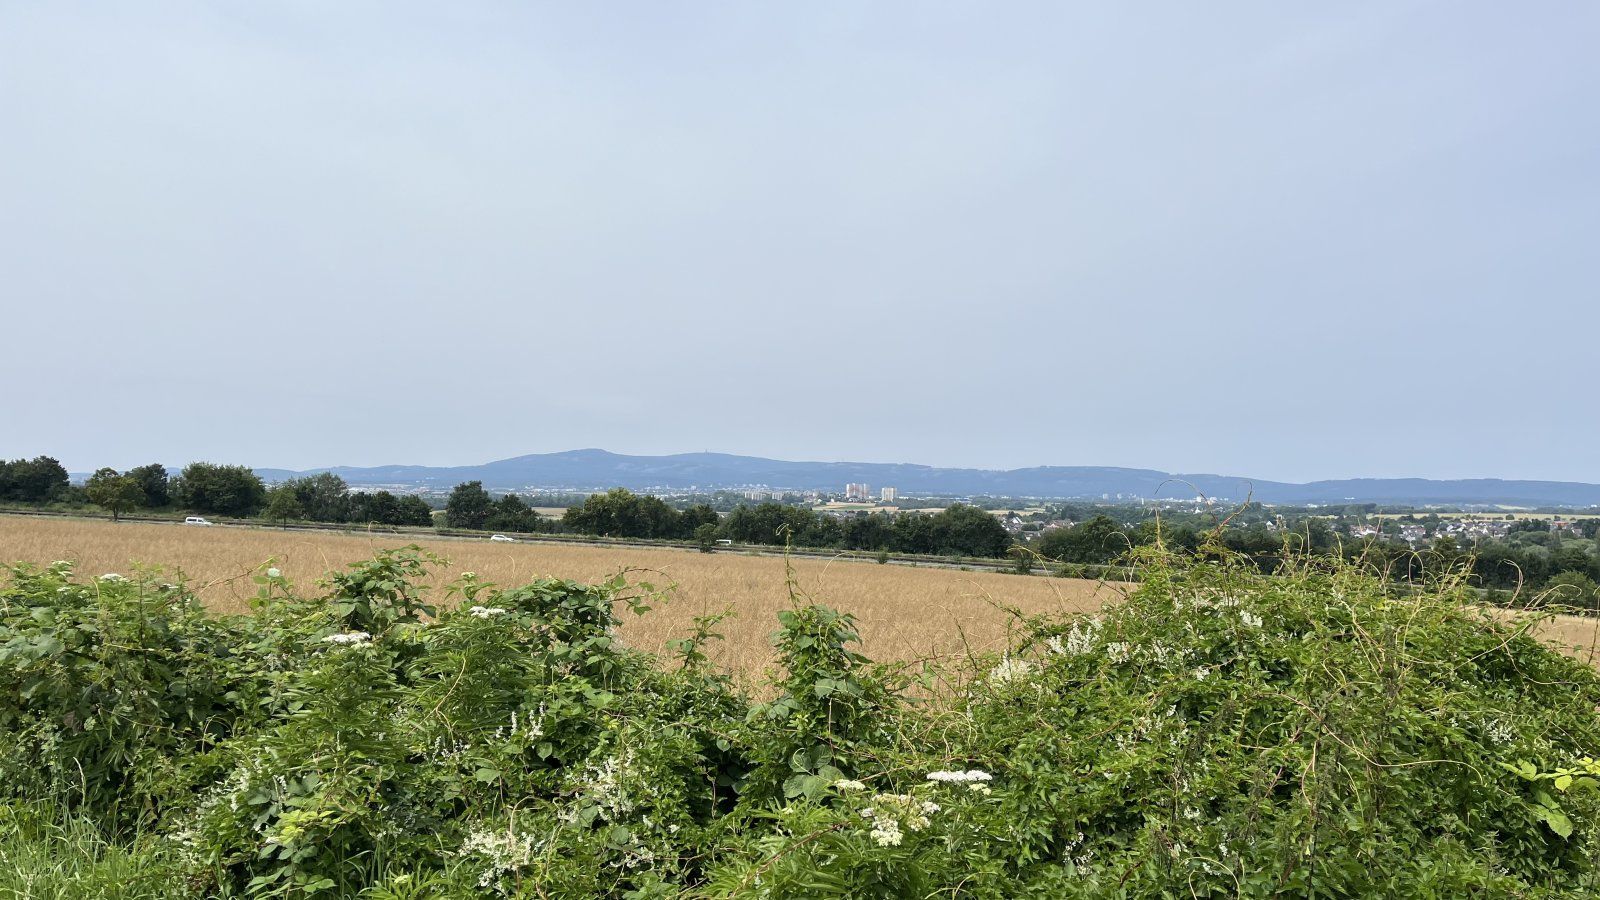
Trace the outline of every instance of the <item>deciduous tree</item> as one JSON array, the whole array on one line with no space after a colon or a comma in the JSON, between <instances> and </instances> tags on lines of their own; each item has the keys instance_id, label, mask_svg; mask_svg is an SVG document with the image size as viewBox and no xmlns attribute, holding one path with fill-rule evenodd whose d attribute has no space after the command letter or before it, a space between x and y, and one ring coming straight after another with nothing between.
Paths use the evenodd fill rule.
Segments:
<instances>
[{"instance_id":1,"label":"deciduous tree","mask_svg":"<svg viewBox=\"0 0 1600 900\"><path fill-rule=\"evenodd\" d=\"M101 468L91 475L84 485L85 492L89 500L112 513L114 522L119 519L121 514L141 505L146 494L138 481L111 468Z\"/></svg>"}]
</instances>

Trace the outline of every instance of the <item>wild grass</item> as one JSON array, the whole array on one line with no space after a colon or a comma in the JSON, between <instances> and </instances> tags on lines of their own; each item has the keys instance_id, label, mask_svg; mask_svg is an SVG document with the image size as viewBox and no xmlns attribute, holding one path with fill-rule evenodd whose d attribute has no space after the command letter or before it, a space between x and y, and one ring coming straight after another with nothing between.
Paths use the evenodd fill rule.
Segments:
<instances>
[{"instance_id":1,"label":"wild grass","mask_svg":"<svg viewBox=\"0 0 1600 900\"><path fill-rule=\"evenodd\" d=\"M626 617L621 636L631 645L655 653L693 629L693 618L732 609L735 615L718 626L725 638L708 649L719 668L747 675L762 675L774 658L769 638L778 612L791 607L784 560L725 551L711 554L671 549L618 549L533 543L504 544L439 539L418 542L450 563L425 582L429 594L443 602L443 587L464 571L474 572L480 580L511 587L544 575L596 583L625 568L640 570L634 576L661 586L676 585L671 599L649 617ZM1123 597L1123 586L1088 581L867 563L859 561L793 560L795 578L810 596L857 616L866 655L889 662L1000 650L1017 628L1017 616L1091 611ZM181 571L210 609L226 613L246 612L257 588L250 578L268 559L305 592L327 572L411 541L412 536L339 534L0 516L0 560L45 564L58 559L72 559L84 573L128 572L135 563L160 563Z\"/></svg>"},{"instance_id":2,"label":"wild grass","mask_svg":"<svg viewBox=\"0 0 1600 900\"><path fill-rule=\"evenodd\" d=\"M154 842L136 838L116 843L108 841L97 826L86 818L45 809L45 804L14 802L0 805L0 900L178 900L192 895L181 881L176 882Z\"/></svg>"}]
</instances>

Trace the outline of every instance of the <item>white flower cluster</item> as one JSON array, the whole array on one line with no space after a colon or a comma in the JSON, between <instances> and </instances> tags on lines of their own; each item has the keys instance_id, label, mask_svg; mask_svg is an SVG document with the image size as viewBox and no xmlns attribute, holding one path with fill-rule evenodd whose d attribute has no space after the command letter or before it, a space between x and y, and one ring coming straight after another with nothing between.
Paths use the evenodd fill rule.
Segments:
<instances>
[{"instance_id":1,"label":"white flower cluster","mask_svg":"<svg viewBox=\"0 0 1600 900\"><path fill-rule=\"evenodd\" d=\"M495 607L473 606L468 610L469 614L475 617L483 619L506 614L507 610L499 607Z\"/></svg>"},{"instance_id":2,"label":"white flower cluster","mask_svg":"<svg viewBox=\"0 0 1600 900\"><path fill-rule=\"evenodd\" d=\"M921 800L911 794L894 794L880 793L873 796L873 806L860 809L860 816L871 820L873 826L868 836L880 846L897 846L902 843L904 835L903 830L918 831L930 826L929 816L940 811L940 806L934 802Z\"/></svg>"},{"instance_id":3,"label":"white flower cluster","mask_svg":"<svg viewBox=\"0 0 1600 900\"><path fill-rule=\"evenodd\" d=\"M1064 858L1072 863L1075 868L1081 873L1085 873L1089 869L1094 857L1093 851L1085 845L1086 841L1083 832L1078 832L1073 840L1067 843L1063 852Z\"/></svg>"},{"instance_id":4,"label":"white flower cluster","mask_svg":"<svg viewBox=\"0 0 1600 900\"><path fill-rule=\"evenodd\" d=\"M506 737L514 737L521 733L526 740L536 740L544 735L541 721L519 723L519 717L517 711L512 711L509 730L505 726L501 726L493 733L496 740ZM541 704L539 713L541 720L544 714L544 705Z\"/></svg>"},{"instance_id":5,"label":"white flower cluster","mask_svg":"<svg viewBox=\"0 0 1600 900\"><path fill-rule=\"evenodd\" d=\"M1487 736L1497 745L1505 745L1511 743L1515 735L1513 729L1501 720L1497 719L1488 723L1486 727Z\"/></svg>"},{"instance_id":6,"label":"white flower cluster","mask_svg":"<svg viewBox=\"0 0 1600 900\"><path fill-rule=\"evenodd\" d=\"M266 570L266 576L270 578L278 578L282 576L281 570L275 567L271 567Z\"/></svg>"},{"instance_id":7,"label":"white flower cluster","mask_svg":"<svg viewBox=\"0 0 1600 900\"><path fill-rule=\"evenodd\" d=\"M1262 627L1263 621L1261 617L1252 613L1247 610L1241 610L1239 614L1241 622L1246 626L1252 628L1258 628Z\"/></svg>"},{"instance_id":8,"label":"white flower cluster","mask_svg":"<svg viewBox=\"0 0 1600 900\"><path fill-rule=\"evenodd\" d=\"M866 786L863 782L851 779L841 779L833 783L834 788L840 791L847 792L851 792L865 790Z\"/></svg>"},{"instance_id":9,"label":"white flower cluster","mask_svg":"<svg viewBox=\"0 0 1600 900\"><path fill-rule=\"evenodd\" d=\"M513 873L527 866L535 854L543 845L530 834L520 834L510 831L479 829L470 832L457 854L464 856L476 856L485 860L489 865L481 874L478 881L479 887L488 888L495 884L502 876Z\"/></svg>"},{"instance_id":10,"label":"white flower cluster","mask_svg":"<svg viewBox=\"0 0 1600 900\"><path fill-rule=\"evenodd\" d=\"M966 771L937 771L927 774L927 780L938 782L964 784L971 792L987 796L993 792L987 783L992 781L993 775L980 770L968 770Z\"/></svg>"},{"instance_id":11,"label":"white flower cluster","mask_svg":"<svg viewBox=\"0 0 1600 900\"><path fill-rule=\"evenodd\" d=\"M438 736L430 745L426 746L422 752L424 759L435 764L444 763L458 758L471 750L471 744L464 741L451 742L442 736Z\"/></svg>"},{"instance_id":12,"label":"white flower cluster","mask_svg":"<svg viewBox=\"0 0 1600 900\"><path fill-rule=\"evenodd\" d=\"M626 787L632 776L634 757L631 749L625 747L620 753L607 757L601 764L588 766L584 792L593 803L604 811L611 822L619 821L633 811L635 803Z\"/></svg>"},{"instance_id":13,"label":"white flower cluster","mask_svg":"<svg viewBox=\"0 0 1600 900\"><path fill-rule=\"evenodd\" d=\"M117 573L108 573L99 577L98 581L107 582L120 582L128 580L125 577Z\"/></svg>"},{"instance_id":14,"label":"white flower cluster","mask_svg":"<svg viewBox=\"0 0 1600 900\"><path fill-rule=\"evenodd\" d=\"M1093 647L1100 635L1102 621L1098 616L1081 623L1074 623L1064 636L1052 636L1045 641L1050 652L1057 655L1077 655L1085 653Z\"/></svg>"},{"instance_id":15,"label":"white flower cluster","mask_svg":"<svg viewBox=\"0 0 1600 900\"><path fill-rule=\"evenodd\" d=\"M1033 674L1036 668L1031 662L1022 659L1006 658L990 672L987 680L991 683L1001 685L1024 680Z\"/></svg>"},{"instance_id":16,"label":"white flower cluster","mask_svg":"<svg viewBox=\"0 0 1600 900\"><path fill-rule=\"evenodd\" d=\"M324 642L346 647L359 647L371 645L372 640L371 635L363 631L356 631L329 635L323 638Z\"/></svg>"},{"instance_id":17,"label":"white flower cluster","mask_svg":"<svg viewBox=\"0 0 1600 900\"><path fill-rule=\"evenodd\" d=\"M1112 663L1117 664L1127 662L1132 656L1133 649L1131 644L1126 642L1113 642L1106 645L1105 649L1107 657Z\"/></svg>"},{"instance_id":18,"label":"white flower cluster","mask_svg":"<svg viewBox=\"0 0 1600 900\"><path fill-rule=\"evenodd\" d=\"M926 777L928 781L961 783L976 782L987 782L992 781L993 777L990 773L980 770L952 771L941 771L930 772Z\"/></svg>"},{"instance_id":19,"label":"white flower cluster","mask_svg":"<svg viewBox=\"0 0 1600 900\"><path fill-rule=\"evenodd\" d=\"M654 852L640 837L637 833L630 832L628 841L618 849L621 853L621 858L610 862L612 866L626 870L631 870L642 866L646 866L655 861L656 856ZM645 817L645 825L649 827L648 817Z\"/></svg>"}]
</instances>

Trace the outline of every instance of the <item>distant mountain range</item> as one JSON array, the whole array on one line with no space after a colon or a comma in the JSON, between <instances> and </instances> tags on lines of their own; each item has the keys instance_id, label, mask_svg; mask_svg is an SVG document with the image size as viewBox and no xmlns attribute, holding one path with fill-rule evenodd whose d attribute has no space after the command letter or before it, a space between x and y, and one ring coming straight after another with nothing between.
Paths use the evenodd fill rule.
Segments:
<instances>
[{"instance_id":1,"label":"distant mountain range","mask_svg":"<svg viewBox=\"0 0 1600 900\"><path fill-rule=\"evenodd\" d=\"M1433 480L1419 478L1327 480L1302 484L1208 474L1174 474L1153 470L1109 467L1047 466L1009 470L941 468L913 464L797 462L715 453L691 453L660 456L629 456L595 448L547 454L533 454L472 466L448 467L405 466L333 467L300 472L277 469L255 470L271 482L318 472L333 472L355 486L402 486L444 489L465 481L479 480L492 490L533 488L585 490L618 487L667 490L710 489L763 485L773 488L842 491L846 483L865 482L875 490L889 485L904 493L1060 498L1188 498L1197 493L1223 500L1253 499L1278 504L1365 502L1424 505L1493 505L1586 507L1600 504L1600 485L1586 483L1495 479Z\"/></svg>"}]
</instances>

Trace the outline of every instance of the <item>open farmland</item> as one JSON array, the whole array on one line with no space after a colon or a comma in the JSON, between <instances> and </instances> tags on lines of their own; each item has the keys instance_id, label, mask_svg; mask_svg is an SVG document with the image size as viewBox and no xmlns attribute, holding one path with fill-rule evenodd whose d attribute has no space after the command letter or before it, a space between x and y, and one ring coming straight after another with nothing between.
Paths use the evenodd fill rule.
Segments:
<instances>
[{"instance_id":1,"label":"open farmland","mask_svg":"<svg viewBox=\"0 0 1600 900\"><path fill-rule=\"evenodd\" d=\"M504 587L545 575L597 582L625 568L638 569L634 579L676 585L672 600L642 618L627 617L623 635L639 647L659 653L665 641L683 636L696 616L732 608L737 614L718 629L726 638L712 653L719 665L735 671L758 675L773 659L768 639L778 611L789 607L783 559L723 552L707 555L675 549L607 548L540 543L494 544L487 541L435 540L418 543L448 561L431 578L435 592L465 570ZM1027 614L1086 611L1121 598L1126 586L1090 581L874 564L859 561L798 559L792 563L801 589L813 599L853 613L859 618L867 655L879 660L916 659L970 649L976 652L1003 648L1015 619L1004 610L1011 606ZM156 562L180 570L211 609L228 613L245 612L256 589L249 576L270 558L294 582L308 587L329 571L409 541L402 536L129 523L0 515L0 562L75 560L87 574L127 571L133 563ZM1566 652L1600 664L1600 618L1557 615L1539 623L1538 634Z\"/></svg>"},{"instance_id":2,"label":"open farmland","mask_svg":"<svg viewBox=\"0 0 1600 900\"><path fill-rule=\"evenodd\" d=\"M768 636L775 627L777 611L789 608L784 559L723 552L709 555L674 549L620 549L535 543L495 544L484 541L432 540L419 543L450 562L432 577L435 592L465 570L505 587L550 575L587 582L599 581L626 567L641 569L635 579L677 586L673 599L642 618L626 617L623 635L631 644L654 651L688 631L693 617L732 608L737 614L718 629L727 639L710 652L727 669L758 674L773 658ZM815 600L854 613L860 621L866 653L876 659L914 659L963 650L995 650L1003 646L1014 619L1002 607L1015 607L1027 614L1082 611L1122 597L1118 587L1086 581L801 558L793 563L800 587ZM172 525L0 516L0 560L46 563L59 559L75 560L83 573L126 572L137 561L179 568L212 610L243 613L257 590L249 576L270 558L294 582L307 588L326 572L408 542L407 537Z\"/></svg>"}]
</instances>

